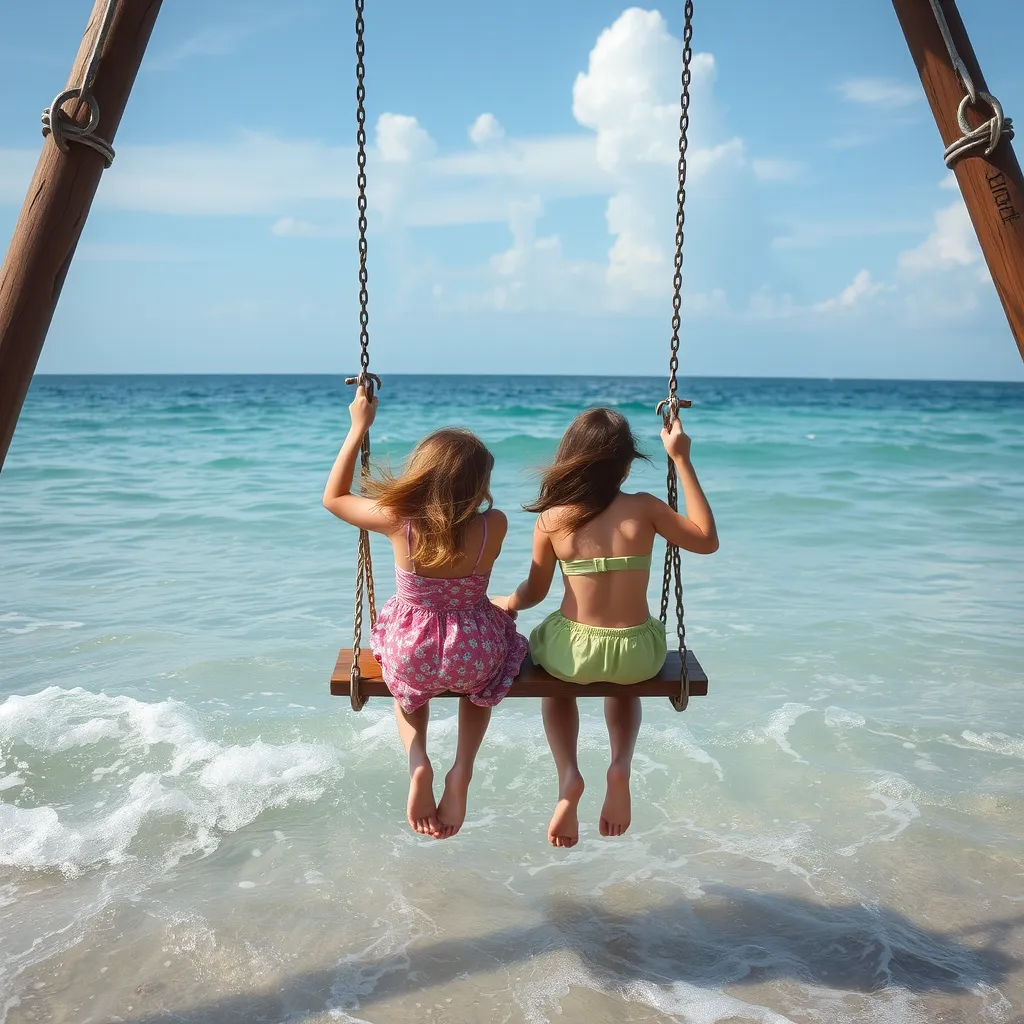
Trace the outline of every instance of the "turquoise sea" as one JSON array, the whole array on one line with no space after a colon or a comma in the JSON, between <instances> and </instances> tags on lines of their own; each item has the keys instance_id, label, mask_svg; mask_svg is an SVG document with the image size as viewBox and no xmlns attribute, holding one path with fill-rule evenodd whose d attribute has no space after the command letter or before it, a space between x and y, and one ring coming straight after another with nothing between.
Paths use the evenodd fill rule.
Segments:
<instances>
[{"instance_id":1,"label":"turquoise sea","mask_svg":"<svg viewBox=\"0 0 1024 1024\"><path fill-rule=\"evenodd\" d=\"M375 700L359 715L327 691L336 651L350 640L355 535L319 506L323 483L347 427L347 388L328 377L37 377L0 481L0 1024L119 1021L134 1024L428 1022L1022 1022L1024 1009L1024 385L1008 384L696 379L685 382L694 460L718 519L722 549L711 558L685 557L687 635L712 680L710 694L677 715L666 700L646 702L634 777L634 824L624 838L603 840L596 829L607 744L599 702L583 702L582 763L588 783L581 845L567 853L545 843L556 786L535 700L508 701L498 708L479 760L466 828L451 842L420 839L404 825L406 775L388 701ZM427 429L454 422L477 430L496 454L495 497L512 522L493 588L507 593L526 571L532 518L518 510L571 416L590 404L613 404L629 416L656 459L635 473L636 488L665 487L653 404L664 395L664 380L581 377L386 377L373 450L396 463ZM454 754L453 707L437 702L432 728L436 767ZM387 549L375 548L379 597L393 589ZM555 605L555 597L520 620L525 632Z\"/></svg>"}]
</instances>

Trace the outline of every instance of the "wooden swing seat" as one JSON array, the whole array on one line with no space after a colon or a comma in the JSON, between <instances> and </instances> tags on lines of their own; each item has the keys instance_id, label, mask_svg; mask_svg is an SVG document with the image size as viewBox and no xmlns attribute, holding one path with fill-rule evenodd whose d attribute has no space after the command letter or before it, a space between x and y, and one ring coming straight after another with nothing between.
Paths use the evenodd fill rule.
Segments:
<instances>
[{"instance_id":1,"label":"wooden swing seat","mask_svg":"<svg viewBox=\"0 0 1024 1024\"><path fill-rule=\"evenodd\" d=\"M677 697L680 690L681 665L679 652L673 651L668 654L665 664L658 676L644 682L630 685L607 683L578 684L557 680L532 662L528 656L507 697L596 697L629 695L643 697ZM360 654L361 694L366 697L391 696L382 678L381 668L369 651L364 649ZM352 661L352 649L341 649L331 678L330 693L336 696L349 696ZM693 651L686 651L690 696L706 696L708 692L708 679ZM460 694L443 692L440 697L456 697Z\"/></svg>"}]
</instances>

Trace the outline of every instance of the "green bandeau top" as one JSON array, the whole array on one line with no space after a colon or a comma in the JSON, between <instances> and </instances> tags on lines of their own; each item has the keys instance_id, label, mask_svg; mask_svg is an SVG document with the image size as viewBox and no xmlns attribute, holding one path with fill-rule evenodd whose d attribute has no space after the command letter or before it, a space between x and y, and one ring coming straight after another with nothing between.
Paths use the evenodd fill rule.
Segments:
<instances>
[{"instance_id":1,"label":"green bandeau top","mask_svg":"<svg viewBox=\"0 0 1024 1024\"><path fill-rule=\"evenodd\" d=\"M632 555L613 557L560 561L560 565L564 574L568 576L593 574L625 570L650 570L652 562L652 555Z\"/></svg>"}]
</instances>

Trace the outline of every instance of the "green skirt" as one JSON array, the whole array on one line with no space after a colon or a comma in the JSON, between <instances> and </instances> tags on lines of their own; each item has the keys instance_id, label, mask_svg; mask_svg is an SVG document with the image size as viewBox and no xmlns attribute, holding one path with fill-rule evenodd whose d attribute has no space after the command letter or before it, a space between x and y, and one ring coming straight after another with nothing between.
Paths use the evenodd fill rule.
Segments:
<instances>
[{"instance_id":1,"label":"green skirt","mask_svg":"<svg viewBox=\"0 0 1024 1024\"><path fill-rule=\"evenodd\" d=\"M647 680L657 675L664 665L667 651L665 628L657 618L652 617L641 625L624 628L612 628L591 626L567 619L558 611L548 616L530 635L530 648L532 660L557 679L583 684L606 682L627 685Z\"/></svg>"}]
</instances>

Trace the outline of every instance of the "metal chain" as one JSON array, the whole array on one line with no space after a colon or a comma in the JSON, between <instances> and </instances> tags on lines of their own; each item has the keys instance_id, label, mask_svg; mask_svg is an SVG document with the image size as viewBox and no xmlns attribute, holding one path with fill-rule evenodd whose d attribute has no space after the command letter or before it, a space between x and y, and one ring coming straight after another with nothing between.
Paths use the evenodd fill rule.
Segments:
<instances>
[{"instance_id":1,"label":"metal chain","mask_svg":"<svg viewBox=\"0 0 1024 1024\"><path fill-rule=\"evenodd\" d=\"M355 0L356 29L357 169L357 180L359 279L361 373L365 375L369 369L368 336L368 282L367 259L368 252L367 235L366 115L365 104L366 93L365 84L364 0Z\"/></svg>"},{"instance_id":2,"label":"metal chain","mask_svg":"<svg viewBox=\"0 0 1024 1024\"><path fill-rule=\"evenodd\" d=\"M360 329L360 372L358 376L346 379L346 383L364 387L367 398L372 400L375 387L381 387L380 379L369 371L367 236L367 209L365 77L364 0L355 0L357 133L357 181ZM353 632L353 657L350 675L350 701L354 710L361 710L368 698L360 692L362 679L359 664L362 635L364 593L368 604L371 630L376 622L376 605L369 532L360 529L358 541ZM361 479L365 480L370 471L370 439L368 431L363 437L360 450Z\"/></svg>"},{"instance_id":3,"label":"metal chain","mask_svg":"<svg viewBox=\"0 0 1024 1024\"><path fill-rule=\"evenodd\" d=\"M679 130L679 154L677 168L677 201L669 373L668 397L658 404L657 410L667 428L678 417L679 409L691 407L690 401L679 398L677 376L679 362L682 292L682 279L685 227L685 211L691 72L693 0L685 0L684 17ZM660 606L660 620L667 626L670 592L674 586L677 640L681 663L680 693L672 699L673 706L680 711L686 708L689 698L689 689L680 552L677 546L666 543L663 582ZM678 512L678 480L674 462L668 456L666 485L668 505Z\"/></svg>"},{"instance_id":4,"label":"metal chain","mask_svg":"<svg viewBox=\"0 0 1024 1024\"><path fill-rule=\"evenodd\" d=\"M42 133L44 137L52 135L54 142L63 153L69 152L69 142L75 142L86 146L97 152L103 157L106 169L111 166L115 155L112 145L96 133L100 119L100 109L97 101L91 92L99 67L101 53L109 34L119 0L108 0L96 33L80 86L61 92L42 113ZM85 126L81 126L63 110L63 104L73 99L85 104L88 110L89 118Z\"/></svg>"},{"instance_id":5,"label":"metal chain","mask_svg":"<svg viewBox=\"0 0 1024 1024\"><path fill-rule=\"evenodd\" d=\"M960 158L977 149L983 149L986 157L991 155L1004 136L1010 142L1014 137L1012 119L1004 116L1003 109L999 101L990 93L977 89L964 61L957 49L940 0L930 0L931 7L954 69L966 93L958 106L957 119L962 135L944 150L944 159L947 167L952 168ZM993 116L973 129L966 117L967 106L978 107L979 100L990 108Z\"/></svg>"}]
</instances>

